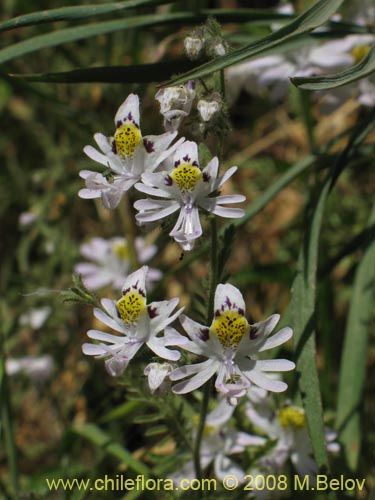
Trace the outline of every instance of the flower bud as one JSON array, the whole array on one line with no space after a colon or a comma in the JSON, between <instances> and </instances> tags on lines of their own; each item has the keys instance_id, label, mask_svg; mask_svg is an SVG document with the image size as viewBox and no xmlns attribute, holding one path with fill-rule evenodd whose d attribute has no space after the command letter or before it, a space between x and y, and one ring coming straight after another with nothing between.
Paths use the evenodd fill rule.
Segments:
<instances>
[{"instance_id":1,"label":"flower bud","mask_svg":"<svg viewBox=\"0 0 375 500\"><path fill-rule=\"evenodd\" d=\"M192 60L195 60L199 58L202 52L203 46L204 46L204 42L202 38L195 36L189 36L185 38L184 42L184 46L187 57Z\"/></svg>"},{"instance_id":2,"label":"flower bud","mask_svg":"<svg viewBox=\"0 0 375 500\"><path fill-rule=\"evenodd\" d=\"M202 99L197 103L197 108L203 121L205 122L209 122L215 114L219 111L221 107L220 103L216 100L209 101Z\"/></svg>"}]
</instances>

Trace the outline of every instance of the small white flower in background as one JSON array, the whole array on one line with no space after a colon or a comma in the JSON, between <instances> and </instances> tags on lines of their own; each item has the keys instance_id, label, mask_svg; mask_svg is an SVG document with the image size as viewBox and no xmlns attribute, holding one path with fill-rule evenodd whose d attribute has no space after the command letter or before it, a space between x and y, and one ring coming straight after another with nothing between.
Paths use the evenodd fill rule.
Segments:
<instances>
[{"instance_id":1,"label":"small white flower in background","mask_svg":"<svg viewBox=\"0 0 375 500\"><path fill-rule=\"evenodd\" d=\"M198 101L197 108L203 121L205 122L209 122L213 117L220 109L221 108L220 103L216 100L210 100L210 101L203 99L202 99Z\"/></svg>"},{"instance_id":2,"label":"small white flower in background","mask_svg":"<svg viewBox=\"0 0 375 500\"><path fill-rule=\"evenodd\" d=\"M221 480L229 474L235 476L239 482L243 482L245 474L243 470L230 456L244 452L245 448L252 446L261 446L265 444L266 438L251 435L244 432L237 432L229 422L235 408L229 405L224 398L217 405L207 416L204 429L200 452L200 461L202 469L205 470L210 464L214 463L214 472L217 479ZM188 461L175 473L170 476L175 480L179 480L184 478L191 479L195 478L194 461Z\"/></svg>"},{"instance_id":3,"label":"small white flower in background","mask_svg":"<svg viewBox=\"0 0 375 500\"><path fill-rule=\"evenodd\" d=\"M223 204L232 203L238 203L244 201L245 197L241 195L234 195L212 196L236 171L238 167L232 167L221 177L217 177L219 165L218 158L214 157L202 171L199 166L198 159L198 148L195 142L186 141L176 151L174 158L174 166L172 170L142 175L142 183L136 184L136 188L141 192L164 199L144 199L136 201L134 206L139 212L135 217L140 224L161 220L175 212L180 210L176 224L169 234L179 243L183 250L188 251L192 250L196 239L202 235L202 229L199 217L199 207L216 215L229 218L238 218L244 216L244 210L224 207Z\"/></svg>"},{"instance_id":4,"label":"small white flower in background","mask_svg":"<svg viewBox=\"0 0 375 500\"><path fill-rule=\"evenodd\" d=\"M261 352L283 344L291 338L293 333L289 327L283 328L271 337L270 335L279 320L280 316L276 314L264 321L250 326L245 316L245 303L239 290L230 284L219 284L216 289L214 305L215 315L210 328L202 325L182 315L180 321L191 340L180 347L185 350L206 357L206 361L176 368L170 376L171 381L185 380L173 386L173 393L182 394L190 392L200 387L216 373L215 389L225 395L231 404L236 405L239 398L244 396L253 383L266 391L281 392L287 390L287 384L282 381L272 379L264 375L265 372L280 372L292 370L296 365L292 362L284 359L258 360L257 355Z\"/></svg>"},{"instance_id":5,"label":"small white flower in background","mask_svg":"<svg viewBox=\"0 0 375 500\"><path fill-rule=\"evenodd\" d=\"M160 103L160 112L164 118L164 126L167 131L172 132L176 131L185 117L189 115L195 95L195 91L194 89L195 85L194 81L189 81L186 85L174 86L161 88L156 94L155 97Z\"/></svg>"},{"instance_id":6,"label":"small white flower in background","mask_svg":"<svg viewBox=\"0 0 375 500\"><path fill-rule=\"evenodd\" d=\"M29 211L27 212L22 212L19 217L19 225L22 227L30 226L32 224L38 219L38 215L36 213Z\"/></svg>"},{"instance_id":7,"label":"small white flower in background","mask_svg":"<svg viewBox=\"0 0 375 500\"><path fill-rule=\"evenodd\" d=\"M86 286L90 289L94 290L108 285L112 286L114 290L120 290L130 270L130 266L128 246L126 238L116 237L107 240L99 237L95 237L80 246L80 253L92 263L78 263L75 267L75 272L81 274ZM135 238L135 246L139 262L143 264L147 263L157 252L157 247L154 245L147 245L145 239L141 237ZM162 274L158 269L150 268L147 277L148 280L147 285L161 278Z\"/></svg>"},{"instance_id":8,"label":"small white flower in background","mask_svg":"<svg viewBox=\"0 0 375 500\"><path fill-rule=\"evenodd\" d=\"M36 308L29 309L30 311L23 313L19 318L19 322L21 326L29 326L36 330L42 327L47 319L51 312L51 307L47 306Z\"/></svg>"},{"instance_id":9,"label":"small white flower in background","mask_svg":"<svg viewBox=\"0 0 375 500\"><path fill-rule=\"evenodd\" d=\"M305 411L301 408L291 405L283 407L275 413L268 407L262 406L261 410L256 411L251 403L249 403L246 410L246 414L252 424L260 429L272 440L276 441L275 445L265 456L261 457L258 461L257 467L267 470L271 474L280 474L283 470L289 458L298 474L303 477L307 475L311 476L310 484L313 485L314 476L318 473L318 468L312 456L312 447L308 432ZM340 449L338 444L334 441L338 435L327 428L325 433L327 450L331 452L336 452Z\"/></svg>"},{"instance_id":10,"label":"small white flower in background","mask_svg":"<svg viewBox=\"0 0 375 500\"><path fill-rule=\"evenodd\" d=\"M86 188L79 190L79 196L86 199L101 198L105 207L111 209L115 208L119 203L125 191L129 190L141 177L143 172L153 172L175 149L185 139L181 139L178 143L168 149L168 148L177 133L167 133L157 136L151 135L142 137L140 126L139 97L134 94L130 94L119 108L115 116L116 131L113 137L107 137L100 133L93 135L100 151L91 146L85 146L84 151L88 157L104 166L106 170L102 173L86 170L82 170L79 175L85 180Z\"/></svg>"},{"instance_id":11,"label":"small white flower in background","mask_svg":"<svg viewBox=\"0 0 375 500\"><path fill-rule=\"evenodd\" d=\"M169 363L158 363L154 362L147 365L144 370L144 375L148 376L148 382L151 393L153 393L157 390L162 393L167 386L167 382L169 375L174 369L173 365Z\"/></svg>"},{"instance_id":12,"label":"small white flower in background","mask_svg":"<svg viewBox=\"0 0 375 500\"><path fill-rule=\"evenodd\" d=\"M6 359L5 371L10 377L21 373L36 381L42 381L49 378L54 368L54 363L53 358L49 355L44 355L40 356L29 356L17 359L13 358Z\"/></svg>"},{"instance_id":13,"label":"small white flower in background","mask_svg":"<svg viewBox=\"0 0 375 500\"><path fill-rule=\"evenodd\" d=\"M186 54L189 59L194 60L198 59L202 53L202 52L204 45L204 39L198 36L189 36L184 39L184 46Z\"/></svg>"},{"instance_id":14,"label":"small white flower in background","mask_svg":"<svg viewBox=\"0 0 375 500\"><path fill-rule=\"evenodd\" d=\"M161 358L173 361L180 359L180 352L168 349L169 346L183 345L185 338L176 332L158 336L163 330L179 316L183 308L171 315L178 303L179 298L147 304L147 298L145 288L146 278L148 267L144 266L126 278L122 291L123 295L118 301L107 299L102 299L101 304L106 312L98 308L94 308L94 316L104 324L121 335L115 335L96 330L89 330L87 334L89 338L100 341L100 344L87 343L83 344L82 349L84 354L106 359L105 363L107 371L113 376L118 376L122 374L130 361L141 347L145 344L157 355Z\"/></svg>"}]
</instances>

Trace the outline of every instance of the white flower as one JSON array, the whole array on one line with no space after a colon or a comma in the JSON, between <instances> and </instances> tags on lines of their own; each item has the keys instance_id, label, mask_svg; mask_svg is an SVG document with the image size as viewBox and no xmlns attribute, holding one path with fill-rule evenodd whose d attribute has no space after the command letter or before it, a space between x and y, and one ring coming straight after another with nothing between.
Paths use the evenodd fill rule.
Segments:
<instances>
[{"instance_id":1,"label":"white flower","mask_svg":"<svg viewBox=\"0 0 375 500\"><path fill-rule=\"evenodd\" d=\"M194 60L198 59L202 52L203 47L204 45L204 41L201 37L195 36L189 36L184 39L184 47L187 55L189 59Z\"/></svg>"},{"instance_id":2,"label":"white flower","mask_svg":"<svg viewBox=\"0 0 375 500\"><path fill-rule=\"evenodd\" d=\"M314 64L325 70L337 71L344 68L351 66L359 62L369 51L375 40L374 35L349 35L341 39L330 41L322 44L311 52L310 60Z\"/></svg>"},{"instance_id":3,"label":"white flower","mask_svg":"<svg viewBox=\"0 0 375 500\"><path fill-rule=\"evenodd\" d=\"M13 358L6 359L6 366L5 364L6 371L9 376L13 376L19 373L23 373L28 376L32 379L36 381L42 381L47 379L51 374L54 368L54 363L53 358L49 355L44 355L40 356L29 356L17 359Z\"/></svg>"},{"instance_id":4,"label":"white flower","mask_svg":"<svg viewBox=\"0 0 375 500\"><path fill-rule=\"evenodd\" d=\"M19 321L20 325L25 326L29 326L36 330L42 327L45 322L50 314L52 308L48 306L43 307L29 309L31 310L25 313L24 313L19 317Z\"/></svg>"},{"instance_id":5,"label":"white flower","mask_svg":"<svg viewBox=\"0 0 375 500\"><path fill-rule=\"evenodd\" d=\"M219 102L215 100L208 101L203 99L200 99L197 105L197 108L203 121L205 122L209 122L215 114L219 111L221 106Z\"/></svg>"},{"instance_id":6,"label":"white flower","mask_svg":"<svg viewBox=\"0 0 375 500\"><path fill-rule=\"evenodd\" d=\"M262 437L255 436L242 432L236 431L229 421L233 413L234 407L229 405L224 398L207 416L203 434L200 452L200 461L203 471L212 463L214 464L214 472L217 479L222 480L227 474L235 475L240 482L244 481L245 471L229 456L241 453L249 446L261 446L265 444L266 440ZM176 481L184 478L191 479L195 478L194 461L188 461L175 473L170 476Z\"/></svg>"},{"instance_id":7,"label":"white flower","mask_svg":"<svg viewBox=\"0 0 375 500\"><path fill-rule=\"evenodd\" d=\"M246 410L246 414L251 423L267 434L270 439L276 441L274 447L264 456L259 459L258 464L261 468L268 470L270 474L280 474L289 458L300 476L310 475L312 479L318 472L318 468L312 456L312 447L308 432L305 411L301 408L292 405L286 406L276 412L271 411L271 409L264 406L257 412L250 403ZM325 434L328 451L335 452L339 450L339 445L333 441L337 437L335 433L327 429Z\"/></svg>"},{"instance_id":8,"label":"white flower","mask_svg":"<svg viewBox=\"0 0 375 500\"><path fill-rule=\"evenodd\" d=\"M142 175L142 183L136 184L136 188L141 192L164 199L145 199L139 200L133 205L139 212L136 216L138 223L146 223L163 219L180 209L180 212L176 223L170 234L180 245L184 250L189 251L194 247L195 240L201 236L202 229L199 217L199 207L221 217L235 218L242 217L245 213L240 209L223 207L223 204L244 202L245 197L241 195L212 196L212 194L220 188L236 171L238 167L232 167L221 177L217 177L219 166L217 156L211 160L203 171L199 168L197 144L186 140L177 150L174 156L174 165L173 170Z\"/></svg>"},{"instance_id":9,"label":"white flower","mask_svg":"<svg viewBox=\"0 0 375 500\"><path fill-rule=\"evenodd\" d=\"M186 339L176 332L170 333L163 336L157 336L161 331L178 317L183 309L178 310L171 317L170 315L177 305L179 300L175 299L147 304L145 288L146 276L148 269L146 265L127 277L122 290L123 296L117 301L106 299L102 299L101 303L106 312L98 308L94 308L94 316L103 323L121 335L115 335L96 330L89 330L87 334L91 339L98 340L100 344L85 343L82 348L84 354L106 359L105 364L110 375L117 376L122 374L130 361L144 343L157 355L164 359L175 361L179 359L180 353L175 350L169 350L167 346L182 345Z\"/></svg>"},{"instance_id":10,"label":"white flower","mask_svg":"<svg viewBox=\"0 0 375 500\"><path fill-rule=\"evenodd\" d=\"M120 290L130 270L129 252L127 242L125 238L115 237L108 240L99 237L95 237L80 246L80 253L92 263L78 263L75 267L75 272L81 275L87 287L94 290L111 284L114 290ZM135 240L135 246L139 262L143 264L152 258L157 252L157 247L154 245L147 245L143 237L137 237ZM149 282L155 281L160 279L162 275L160 270L150 268L147 277Z\"/></svg>"},{"instance_id":11,"label":"white flower","mask_svg":"<svg viewBox=\"0 0 375 500\"><path fill-rule=\"evenodd\" d=\"M184 118L189 115L195 95L194 87L195 87L194 81L189 81L186 85L174 86L161 88L156 94L155 97L160 103L160 111L164 118L164 126L166 130L172 132L178 129L183 119Z\"/></svg>"},{"instance_id":12,"label":"white flower","mask_svg":"<svg viewBox=\"0 0 375 500\"><path fill-rule=\"evenodd\" d=\"M143 172L153 172L174 150L183 139L167 150L177 133L166 133L159 136L148 136L142 137L140 126L139 97L134 94L130 94L119 108L115 116L116 131L113 137L107 137L100 133L95 134L94 138L101 152L90 146L85 146L84 151L86 156L108 168L102 173L86 170L80 171L80 176L85 180L86 188L79 190L79 196L86 199L101 198L106 208L113 209L118 205L124 192L130 189L141 177Z\"/></svg>"},{"instance_id":13,"label":"white flower","mask_svg":"<svg viewBox=\"0 0 375 500\"><path fill-rule=\"evenodd\" d=\"M148 384L152 394L157 390L162 390L166 385L166 378L167 380L169 375L173 370L173 365L169 363L158 363L154 362L147 365L144 370L144 375L148 376Z\"/></svg>"},{"instance_id":14,"label":"white flower","mask_svg":"<svg viewBox=\"0 0 375 500\"><path fill-rule=\"evenodd\" d=\"M187 379L173 386L173 391L178 394L188 393L200 387L216 373L215 386L218 392L222 392L231 404L236 404L238 399L245 395L252 383L268 391L279 392L286 390L287 384L278 380L273 380L265 376L263 372L286 371L293 370L296 364L287 360L257 360L257 354L282 344L291 338L293 331L287 327L282 329L270 338L269 336L279 320L279 315L274 315L262 322L250 325L245 316L245 304L242 296L238 289L229 284L219 284L216 289L214 305L215 311L215 316L210 327L204 326L182 315L180 321L191 340L181 347L184 349L207 358L204 362L179 367L172 372L170 379L174 381Z\"/></svg>"}]
</instances>

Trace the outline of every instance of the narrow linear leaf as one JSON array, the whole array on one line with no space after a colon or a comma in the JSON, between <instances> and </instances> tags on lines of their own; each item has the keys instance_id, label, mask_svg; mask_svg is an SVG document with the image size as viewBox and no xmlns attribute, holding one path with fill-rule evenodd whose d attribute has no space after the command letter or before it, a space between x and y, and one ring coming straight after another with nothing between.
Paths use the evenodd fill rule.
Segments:
<instances>
[{"instance_id":1,"label":"narrow linear leaf","mask_svg":"<svg viewBox=\"0 0 375 500\"><path fill-rule=\"evenodd\" d=\"M0 23L0 32L17 28L45 23L51 22L75 20L115 13L116 14L126 10L138 7L154 6L171 2L171 0L128 0L123 2L96 4L98 5L70 6L47 10L39 11L23 15L4 21Z\"/></svg>"},{"instance_id":2,"label":"narrow linear leaf","mask_svg":"<svg viewBox=\"0 0 375 500\"><path fill-rule=\"evenodd\" d=\"M83 437L102 449L105 452L117 458L136 472L144 475L147 477L151 477L151 472L146 465L133 457L132 454L121 445L112 441L111 437L94 424L90 423L72 427L72 432Z\"/></svg>"},{"instance_id":3,"label":"narrow linear leaf","mask_svg":"<svg viewBox=\"0 0 375 500\"><path fill-rule=\"evenodd\" d=\"M12 78L21 78L26 81L56 83L80 83L99 82L122 83L138 83L161 82L178 72L184 71L196 65L192 62L187 60L181 60L177 61L161 62L155 63L134 65L118 66L108 66L89 68L84 68L66 72L52 73L26 75L20 74L9 74L8 76Z\"/></svg>"},{"instance_id":4,"label":"narrow linear leaf","mask_svg":"<svg viewBox=\"0 0 375 500\"><path fill-rule=\"evenodd\" d=\"M304 90L327 90L332 89L350 84L358 80L369 76L375 72L375 46L373 46L367 56L354 66L342 72L332 75L309 77L304 78L300 77L291 78L291 82L296 86Z\"/></svg>"},{"instance_id":5,"label":"narrow linear leaf","mask_svg":"<svg viewBox=\"0 0 375 500\"><path fill-rule=\"evenodd\" d=\"M238 227L240 227L246 224L258 213L281 191L302 173L314 164L316 160L316 155L308 155L288 169L288 170L257 198L246 208L245 216L230 223ZM225 230L225 227L222 232Z\"/></svg>"},{"instance_id":6,"label":"narrow linear leaf","mask_svg":"<svg viewBox=\"0 0 375 500\"><path fill-rule=\"evenodd\" d=\"M357 469L361 444L361 404L366 372L366 363L370 326L373 310L375 283L375 233L374 229L375 219L375 203L368 224L368 228L372 228L373 238L372 243L365 248L362 258L358 264L354 280L354 285L345 334L339 381L336 428L340 433L340 441L343 445L348 464L352 471Z\"/></svg>"},{"instance_id":7,"label":"narrow linear leaf","mask_svg":"<svg viewBox=\"0 0 375 500\"><path fill-rule=\"evenodd\" d=\"M299 257L297 274L292 287L291 311L293 320L295 349L297 366L296 371L307 419L314 455L318 465L322 470L329 471L329 465L324 434L323 415L316 358L315 336L314 332L316 283L320 232L325 204L328 196L339 176L348 165L357 148L367 135L372 126L372 121L369 115L366 122L357 126L354 130L346 147L335 163L319 188L319 193L316 202L312 204L308 213L306 224L307 229L302 244ZM328 498L335 498L335 493L329 492Z\"/></svg>"},{"instance_id":8,"label":"narrow linear leaf","mask_svg":"<svg viewBox=\"0 0 375 500\"><path fill-rule=\"evenodd\" d=\"M146 15L116 20L106 21L98 23L92 23L84 26L72 27L34 37L9 46L0 51L0 64L17 57L42 49L99 35L134 28L147 27L170 23L185 22L194 18L193 14L179 13L165 15Z\"/></svg>"},{"instance_id":9,"label":"narrow linear leaf","mask_svg":"<svg viewBox=\"0 0 375 500\"><path fill-rule=\"evenodd\" d=\"M253 20L254 16L250 9L203 9L198 12L180 12L165 14L155 14L131 17L122 19L93 23L87 25L67 28L54 32L36 36L27 40L22 41L0 50L0 64L23 55L42 49L95 36L114 32L127 29L148 27L162 25L194 24L204 22L208 16L214 16L222 22L233 22L249 20Z\"/></svg>"},{"instance_id":10,"label":"narrow linear leaf","mask_svg":"<svg viewBox=\"0 0 375 500\"><path fill-rule=\"evenodd\" d=\"M259 55L265 51L281 44L293 37L310 31L318 27L324 23L333 15L343 2L345 0L318 0L313 6L291 22L285 26L256 42L250 44L200 66L196 69L187 72L180 76L169 81L168 85L181 84L191 79L201 78L215 71L221 70L229 66L254 57Z\"/></svg>"},{"instance_id":11,"label":"narrow linear leaf","mask_svg":"<svg viewBox=\"0 0 375 500\"><path fill-rule=\"evenodd\" d=\"M312 213L306 222L307 231L304 236L297 266L297 274L292 287L291 311L293 320L294 341L296 356L296 372L305 410L315 458L319 468L328 473L329 465L325 442L323 419L323 413L318 374L316 363L316 353L314 327L315 301L316 295L316 277L318 257L319 240L322 218L326 200L330 189L332 176L328 175L321 189L317 202L311 209Z\"/></svg>"}]
</instances>

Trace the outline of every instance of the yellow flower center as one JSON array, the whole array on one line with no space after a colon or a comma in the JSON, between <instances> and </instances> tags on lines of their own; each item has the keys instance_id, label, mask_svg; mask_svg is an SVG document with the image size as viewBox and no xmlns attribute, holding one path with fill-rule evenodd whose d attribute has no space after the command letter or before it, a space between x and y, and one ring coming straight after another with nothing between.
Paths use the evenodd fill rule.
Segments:
<instances>
[{"instance_id":1,"label":"yellow flower center","mask_svg":"<svg viewBox=\"0 0 375 500\"><path fill-rule=\"evenodd\" d=\"M117 153L124 158L129 157L133 157L136 148L140 142L142 138L140 131L131 121L127 121L118 127L115 133L114 138L116 146Z\"/></svg>"},{"instance_id":2,"label":"yellow flower center","mask_svg":"<svg viewBox=\"0 0 375 500\"><path fill-rule=\"evenodd\" d=\"M129 258L129 253L127 244L123 241L116 241L112 246L113 253L121 260L127 261Z\"/></svg>"},{"instance_id":3,"label":"yellow flower center","mask_svg":"<svg viewBox=\"0 0 375 500\"><path fill-rule=\"evenodd\" d=\"M370 45L364 45L355 47L351 50L351 54L354 58L355 62L356 63L360 62L370 51L371 47Z\"/></svg>"},{"instance_id":4,"label":"yellow flower center","mask_svg":"<svg viewBox=\"0 0 375 500\"><path fill-rule=\"evenodd\" d=\"M202 175L201 170L196 166L194 166L188 163L184 163L173 169L172 174L171 172L170 176L175 184L176 183L181 192L188 191L192 191L197 183L200 179Z\"/></svg>"},{"instance_id":5,"label":"yellow flower center","mask_svg":"<svg viewBox=\"0 0 375 500\"><path fill-rule=\"evenodd\" d=\"M282 427L286 428L287 427L291 427L295 429L300 429L306 426L306 418L304 410L300 408L289 406L282 409L278 411L278 418Z\"/></svg>"},{"instance_id":6,"label":"yellow flower center","mask_svg":"<svg viewBox=\"0 0 375 500\"><path fill-rule=\"evenodd\" d=\"M121 298L117 302L117 308L119 312L121 318L127 325L131 324L135 324L139 318L141 314L146 308L146 298L139 293L135 290L131 289Z\"/></svg>"},{"instance_id":7,"label":"yellow flower center","mask_svg":"<svg viewBox=\"0 0 375 500\"><path fill-rule=\"evenodd\" d=\"M239 314L238 312L229 310L221 314L219 317L215 318L211 326L211 330L218 338L223 347L232 347L236 348L244 335L248 329L248 323L245 317Z\"/></svg>"}]
</instances>

